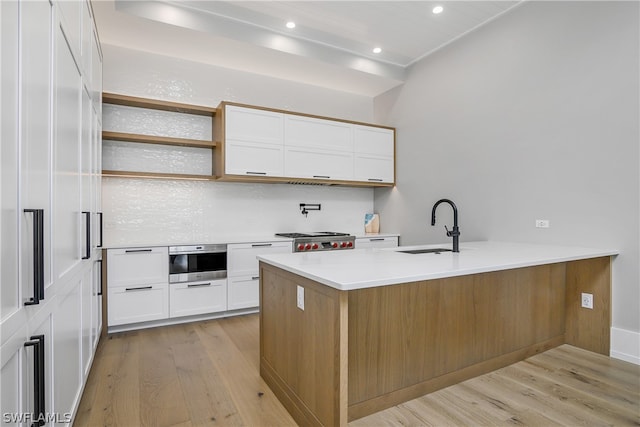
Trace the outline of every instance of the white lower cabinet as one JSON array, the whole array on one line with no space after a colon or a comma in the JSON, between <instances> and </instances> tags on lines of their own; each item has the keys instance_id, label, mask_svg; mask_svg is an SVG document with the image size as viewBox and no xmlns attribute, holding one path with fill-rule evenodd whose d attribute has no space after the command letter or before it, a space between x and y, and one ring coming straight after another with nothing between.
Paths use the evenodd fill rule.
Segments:
<instances>
[{"instance_id":1,"label":"white lower cabinet","mask_svg":"<svg viewBox=\"0 0 640 427\"><path fill-rule=\"evenodd\" d=\"M141 247L138 248L109 249L107 255L107 263L109 287L113 287L128 286L144 284L163 283L168 281L169 267L168 247Z\"/></svg>"},{"instance_id":2,"label":"white lower cabinet","mask_svg":"<svg viewBox=\"0 0 640 427\"><path fill-rule=\"evenodd\" d=\"M169 316L169 298L168 283L163 283L159 284L153 284L135 285L115 287L109 287L108 294L108 322L109 326L114 326L156 320L167 319Z\"/></svg>"},{"instance_id":3,"label":"white lower cabinet","mask_svg":"<svg viewBox=\"0 0 640 427\"><path fill-rule=\"evenodd\" d=\"M272 242L262 242L231 244L227 245L228 285L227 299L228 303L228 310L233 310L251 308L259 306L259 264L257 258L258 255L262 255L280 253L292 253L292 243L289 241L274 241Z\"/></svg>"},{"instance_id":4,"label":"white lower cabinet","mask_svg":"<svg viewBox=\"0 0 640 427\"><path fill-rule=\"evenodd\" d=\"M372 237L360 237L356 238L355 249L381 248L389 248L398 246L398 236Z\"/></svg>"},{"instance_id":5,"label":"white lower cabinet","mask_svg":"<svg viewBox=\"0 0 640 427\"><path fill-rule=\"evenodd\" d=\"M173 318L177 317L203 314L219 312L227 310L227 280L225 279L197 282L173 283L169 285L169 317Z\"/></svg>"},{"instance_id":6,"label":"white lower cabinet","mask_svg":"<svg viewBox=\"0 0 640 427\"><path fill-rule=\"evenodd\" d=\"M228 309L231 310L255 307L259 306L259 277L257 274L254 276L244 276L229 278L228 281Z\"/></svg>"}]
</instances>

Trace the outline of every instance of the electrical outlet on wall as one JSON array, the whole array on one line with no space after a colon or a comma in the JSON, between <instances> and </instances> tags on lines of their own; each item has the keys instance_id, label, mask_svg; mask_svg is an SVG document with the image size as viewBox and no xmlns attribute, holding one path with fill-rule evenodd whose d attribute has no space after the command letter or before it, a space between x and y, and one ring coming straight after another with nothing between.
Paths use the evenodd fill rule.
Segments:
<instances>
[{"instance_id":1,"label":"electrical outlet on wall","mask_svg":"<svg viewBox=\"0 0 640 427\"><path fill-rule=\"evenodd\" d=\"M541 219L537 219L535 222L536 229L537 228L549 228L550 226L550 222L549 220Z\"/></svg>"},{"instance_id":2,"label":"electrical outlet on wall","mask_svg":"<svg viewBox=\"0 0 640 427\"><path fill-rule=\"evenodd\" d=\"M587 293L581 293L581 307L591 309L593 309L593 294Z\"/></svg>"}]
</instances>

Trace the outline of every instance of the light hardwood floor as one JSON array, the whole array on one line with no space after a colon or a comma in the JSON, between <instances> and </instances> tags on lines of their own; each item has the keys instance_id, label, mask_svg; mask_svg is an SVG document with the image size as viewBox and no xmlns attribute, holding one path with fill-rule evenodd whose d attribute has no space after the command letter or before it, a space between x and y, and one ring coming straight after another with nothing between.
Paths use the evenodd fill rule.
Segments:
<instances>
[{"instance_id":1,"label":"light hardwood floor","mask_svg":"<svg viewBox=\"0 0 640 427\"><path fill-rule=\"evenodd\" d=\"M74 426L188 426L205 425L288 426L296 424L259 376L259 344L258 315L252 315L116 334L104 338L100 345L74 422ZM640 426L640 367L573 347L564 345L510 366L351 422L351 426L466 426L489 425Z\"/></svg>"}]
</instances>

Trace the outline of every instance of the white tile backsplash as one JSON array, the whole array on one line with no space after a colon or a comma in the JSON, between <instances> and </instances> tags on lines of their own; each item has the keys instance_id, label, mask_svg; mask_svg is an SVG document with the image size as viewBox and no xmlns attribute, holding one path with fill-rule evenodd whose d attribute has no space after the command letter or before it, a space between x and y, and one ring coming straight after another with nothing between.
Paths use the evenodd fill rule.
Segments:
<instances>
[{"instance_id":1,"label":"white tile backsplash","mask_svg":"<svg viewBox=\"0 0 640 427\"><path fill-rule=\"evenodd\" d=\"M139 134L185 138L210 141L212 137L212 117L183 113L108 104L103 104L103 130Z\"/></svg>"},{"instance_id":2,"label":"white tile backsplash","mask_svg":"<svg viewBox=\"0 0 640 427\"><path fill-rule=\"evenodd\" d=\"M279 184L260 184L173 180L138 179L105 177L103 181L104 238L106 247L140 244L147 245L155 244L224 242L244 236L248 238L279 232L302 231L339 231L351 233L361 233L363 229L364 214L373 210L373 189L344 187ZM300 213L299 203L321 203L321 211L311 211L306 218Z\"/></svg>"},{"instance_id":3,"label":"white tile backsplash","mask_svg":"<svg viewBox=\"0 0 640 427\"><path fill-rule=\"evenodd\" d=\"M103 169L108 170L183 174L212 175L212 150L207 148L187 147L103 140Z\"/></svg>"}]
</instances>

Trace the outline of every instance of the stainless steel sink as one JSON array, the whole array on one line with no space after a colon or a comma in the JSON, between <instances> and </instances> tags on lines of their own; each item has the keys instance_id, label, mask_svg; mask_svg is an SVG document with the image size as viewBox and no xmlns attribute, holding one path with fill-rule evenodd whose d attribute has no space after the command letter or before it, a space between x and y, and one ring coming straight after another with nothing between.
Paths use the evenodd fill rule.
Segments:
<instances>
[{"instance_id":1,"label":"stainless steel sink","mask_svg":"<svg viewBox=\"0 0 640 427\"><path fill-rule=\"evenodd\" d=\"M451 252L452 250L453 249L439 248L432 248L428 249L417 249L413 250L397 251L399 252L411 254L418 254L431 253L438 254L442 252Z\"/></svg>"}]
</instances>

